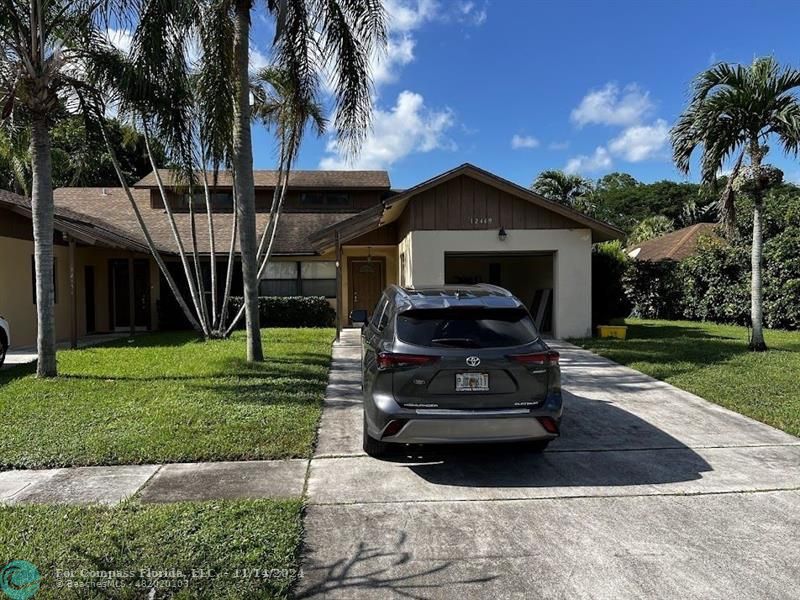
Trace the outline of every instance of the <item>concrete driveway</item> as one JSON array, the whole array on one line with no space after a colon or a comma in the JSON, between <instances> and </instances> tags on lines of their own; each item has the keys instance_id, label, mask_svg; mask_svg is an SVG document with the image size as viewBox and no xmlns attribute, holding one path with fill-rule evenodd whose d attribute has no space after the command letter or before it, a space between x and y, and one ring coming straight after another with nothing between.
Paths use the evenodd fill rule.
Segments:
<instances>
[{"instance_id":1,"label":"concrete driveway","mask_svg":"<svg viewBox=\"0 0 800 600\"><path fill-rule=\"evenodd\" d=\"M561 345L566 407L562 437L543 455L528 454L515 447L432 448L380 462L361 453L358 332L348 330L337 345L317 452L310 466L303 575L296 593L298 597L365 598L797 598L800 586L800 440L588 352Z\"/></svg>"}]
</instances>

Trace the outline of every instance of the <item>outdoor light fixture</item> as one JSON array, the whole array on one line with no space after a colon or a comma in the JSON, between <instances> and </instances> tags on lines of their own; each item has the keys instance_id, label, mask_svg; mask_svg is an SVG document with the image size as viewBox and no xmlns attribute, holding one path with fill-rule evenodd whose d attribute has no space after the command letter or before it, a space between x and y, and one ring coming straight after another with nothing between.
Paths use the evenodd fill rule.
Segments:
<instances>
[{"instance_id":1,"label":"outdoor light fixture","mask_svg":"<svg viewBox=\"0 0 800 600\"><path fill-rule=\"evenodd\" d=\"M504 241L507 239L508 235L504 227L501 226L498 233L498 237L500 241Z\"/></svg>"}]
</instances>

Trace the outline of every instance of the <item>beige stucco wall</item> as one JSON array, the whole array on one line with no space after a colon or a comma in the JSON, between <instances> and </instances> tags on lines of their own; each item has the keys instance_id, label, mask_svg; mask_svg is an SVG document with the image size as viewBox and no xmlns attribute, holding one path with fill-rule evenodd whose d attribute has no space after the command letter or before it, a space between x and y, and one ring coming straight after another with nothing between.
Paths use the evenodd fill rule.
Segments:
<instances>
[{"instance_id":1,"label":"beige stucco wall","mask_svg":"<svg viewBox=\"0 0 800 600\"><path fill-rule=\"evenodd\" d=\"M495 230L477 231L454 231L432 230L410 232L399 245L401 251L405 252L408 269L407 284L417 287L443 284L445 272L445 252L496 252L500 253L545 251L554 253L553 281L554 333L559 338L588 336L591 332L591 231L587 229L562 229L558 230L508 230L508 238L501 242Z\"/></svg>"},{"instance_id":2,"label":"beige stucco wall","mask_svg":"<svg viewBox=\"0 0 800 600\"><path fill-rule=\"evenodd\" d=\"M32 345L36 343L36 308L33 302L32 269L31 258L34 252L33 241L4 237L0 237L0 314L8 320L10 326L12 347ZM56 334L59 339L68 339L69 333L70 295L68 263L68 246L54 246L54 255L56 262L56 285L57 301L55 305Z\"/></svg>"},{"instance_id":3,"label":"beige stucco wall","mask_svg":"<svg viewBox=\"0 0 800 600\"><path fill-rule=\"evenodd\" d=\"M0 237L0 314L9 321L12 338L12 347L31 346L36 344L36 311L33 299L31 258L34 250L32 241ZM95 316L97 332L110 331L108 266L109 260L114 258L127 259L129 254L124 251L89 246L76 248L76 280L78 328L79 337L86 334L86 313L84 271L84 265L93 265L95 269ZM69 250L67 246L57 245L53 249L56 260L56 279L57 301L55 305L56 336L58 341L69 341L71 311L69 269ZM159 283L158 268L150 258L151 322L155 325L157 321L156 303L159 295ZM137 253L136 258L141 258L145 256Z\"/></svg>"}]
</instances>

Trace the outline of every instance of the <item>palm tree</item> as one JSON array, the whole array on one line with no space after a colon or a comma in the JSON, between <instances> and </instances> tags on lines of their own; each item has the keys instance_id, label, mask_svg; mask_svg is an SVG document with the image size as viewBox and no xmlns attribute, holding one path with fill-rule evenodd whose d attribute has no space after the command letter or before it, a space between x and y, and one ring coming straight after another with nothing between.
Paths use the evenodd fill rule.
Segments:
<instances>
[{"instance_id":1,"label":"palm tree","mask_svg":"<svg viewBox=\"0 0 800 600\"><path fill-rule=\"evenodd\" d=\"M576 174L568 174L559 170L545 170L539 174L531 186L532 190L548 198L569 206L575 206L577 199L590 195L593 190L592 182Z\"/></svg>"},{"instance_id":2,"label":"palm tree","mask_svg":"<svg viewBox=\"0 0 800 600\"><path fill-rule=\"evenodd\" d=\"M318 137L324 134L327 123L322 105L313 95L306 100L307 104L300 106L294 105L294 82L289 77L286 71L273 67L265 67L259 71L251 85L251 91L254 97L253 116L267 127L274 130L278 142L279 165L269 219L261 237L257 253L258 279L262 277L271 256L293 163L299 151L303 134L307 124L311 125ZM228 326L227 335L233 330L243 314L243 305Z\"/></svg>"},{"instance_id":3,"label":"palm tree","mask_svg":"<svg viewBox=\"0 0 800 600\"><path fill-rule=\"evenodd\" d=\"M37 327L37 376L52 377L57 375L55 347L55 332L53 274L53 197L51 136L52 116L57 113L61 98L79 90L81 83L76 74L85 64L91 64L96 56L109 47L94 18L100 4L84 0L6 0L0 6L0 115L5 130L25 124L30 130L31 193L35 264Z\"/></svg>"},{"instance_id":4,"label":"palm tree","mask_svg":"<svg viewBox=\"0 0 800 600\"><path fill-rule=\"evenodd\" d=\"M698 75L693 83L691 100L671 131L674 161L679 170L688 175L693 152L699 147L701 177L704 182L713 185L718 173L729 159L737 156L728 184L720 199L719 211L730 232L735 222L734 193L746 193L752 197L754 208L752 238L751 312L752 332L750 348L756 351L767 350L763 335L762 286L762 240L764 195L770 186L780 182L783 173L763 162L768 150L767 142L772 139L779 143L786 153L796 155L800 144L800 105L796 93L800 85L800 71L786 67L782 68L773 57L757 58L750 66L720 63Z\"/></svg>"},{"instance_id":5,"label":"palm tree","mask_svg":"<svg viewBox=\"0 0 800 600\"><path fill-rule=\"evenodd\" d=\"M266 9L275 21L274 66L282 70L292 83L289 101L298 113L316 100L322 77L330 77L335 105L334 124L339 141L354 150L359 146L371 121L372 94L369 64L372 52L385 44L386 35L384 11L380 0L267 0ZM251 0L234 0L232 7L227 1L216 0L211 3L215 12L233 11L232 52L217 51L217 55L231 56L232 63L220 62L208 67L227 72L233 83L232 124L232 167L238 199L239 237L244 287L244 301L247 329L247 357L250 362L263 360L258 315L258 265L252 156L249 57ZM228 40L217 34L214 38L217 44L227 44ZM207 41L213 36L203 36Z\"/></svg>"}]
</instances>

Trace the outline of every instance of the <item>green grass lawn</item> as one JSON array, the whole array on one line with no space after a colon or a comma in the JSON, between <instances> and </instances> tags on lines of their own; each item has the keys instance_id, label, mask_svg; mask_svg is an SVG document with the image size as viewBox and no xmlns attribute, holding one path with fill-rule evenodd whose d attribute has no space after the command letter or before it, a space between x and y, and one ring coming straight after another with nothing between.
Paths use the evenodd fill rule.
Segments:
<instances>
[{"instance_id":1,"label":"green grass lawn","mask_svg":"<svg viewBox=\"0 0 800 600\"><path fill-rule=\"evenodd\" d=\"M244 332L238 332L229 340L204 342L189 333L155 333L88 349L58 352L59 378L52 380L35 379L30 365L0 371L0 421L4 429L0 441L0 469L90 465L284 458L310 456L327 380L334 331L330 329L264 329L265 363L249 366L245 361Z\"/></svg>"},{"instance_id":2,"label":"green grass lawn","mask_svg":"<svg viewBox=\"0 0 800 600\"><path fill-rule=\"evenodd\" d=\"M800 437L800 332L766 331L765 336L770 352L754 353L747 349L748 331L743 327L694 322L627 319L628 339L624 341L609 339L578 339L571 342L726 407Z\"/></svg>"},{"instance_id":3,"label":"green grass lawn","mask_svg":"<svg viewBox=\"0 0 800 600\"><path fill-rule=\"evenodd\" d=\"M169 504L165 505L141 505L132 501L116 507L22 506L0 508L0 560L25 560L34 564L42 578L36 599L105 598L147 598L153 588L156 598L284 598L299 573L298 549L302 530L302 505L300 501L279 501L260 500Z\"/></svg>"}]
</instances>

